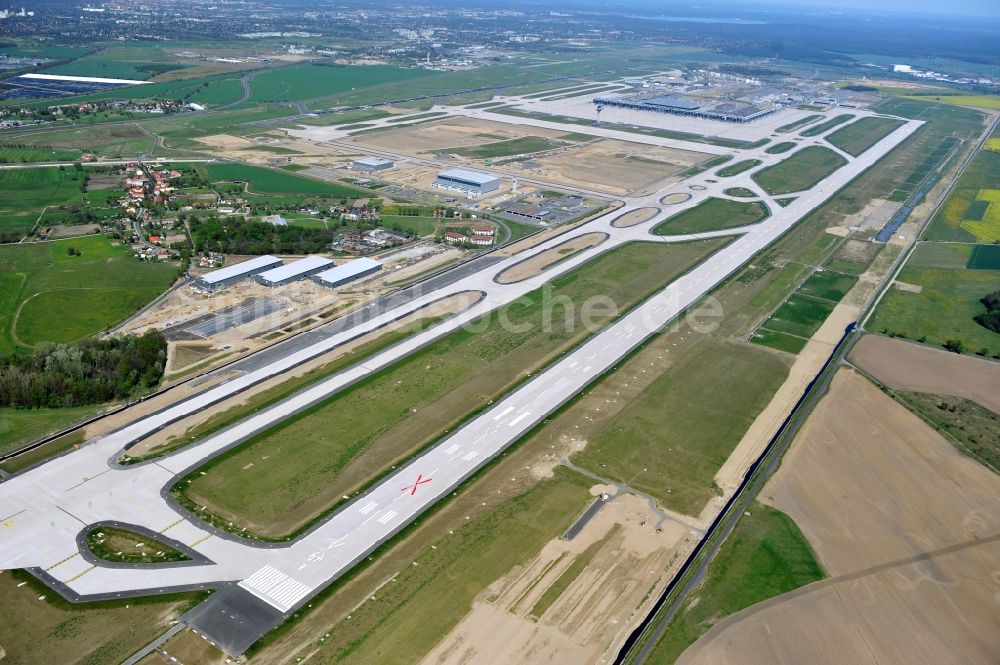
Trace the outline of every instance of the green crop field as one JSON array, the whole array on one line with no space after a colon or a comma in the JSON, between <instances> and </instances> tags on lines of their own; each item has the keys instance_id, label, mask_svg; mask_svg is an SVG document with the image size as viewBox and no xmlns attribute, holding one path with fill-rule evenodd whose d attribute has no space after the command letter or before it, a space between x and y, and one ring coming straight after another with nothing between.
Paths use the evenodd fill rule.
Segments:
<instances>
[{"instance_id":1,"label":"green crop field","mask_svg":"<svg viewBox=\"0 0 1000 665\"><path fill-rule=\"evenodd\" d=\"M757 344L792 354L798 354L809 340L805 338L773 331L762 328L754 332L750 339L751 343Z\"/></svg>"},{"instance_id":2,"label":"green crop field","mask_svg":"<svg viewBox=\"0 0 1000 665\"><path fill-rule=\"evenodd\" d=\"M484 159L531 153L552 149L554 145L545 138L533 136L528 136L490 143L479 146L456 148L447 148L440 151L451 153L471 158Z\"/></svg>"},{"instance_id":3,"label":"green crop field","mask_svg":"<svg viewBox=\"0 0 1000 665\"><path fill-rule=\"evenodd\" d=\"M976 245L971 253L966 267L971 269L990 270L1000 270L1000 245Z\"/></svg>"},{"instance_id":4,"label":"green crop field","mask_svg":"<svg viewBox=\"0 0 1000 665\"><path fill-rule=\"evenodd\" d=\"M323 97L359 89L416 79L428 76L429 72L421 69L407 69L391 66L326 66L315 64L298 64L271 69L258 74L251 82L252 97L249 101L253 103L299 101Z\"/></svg>"},{"instance_id":5,"label":"green crop field","mask_svg":"<svg viewBox=\"0 0 1000 665\"><path fill-rule=\"evenodd\" d=\"M776 132L783 133L788 133L806 125L816 121L824 116L817 114L809 115L793 122L777 128Z\"/></svg>"},{"instance_id":6,"label":"green crop field","mask_svg":"<svg viewBox=\"0 0 1000 665\"><path fill-rule=\"evenodd\" d=\"M0 352L9 352L44 341L71 342L98 332L122 319L163 292L175 278L178 267L172 263L140 263L131 256L127 248L113 245L106 237L98 235L48 242L0 246L0 338ZM68 247L77 248L81 256L68 256Z\"/></svg>"},{"instance_id":7,"label":"green crop field","mask_svg":"<svg viewBox=\"0 0 1000 665\"><path fill-rule=\"evenodd\" d=\"M242 97L243 93L243 87L240 81L235 79L222 79L208 83L204 88L190 97L187 101L209 106L216 106L234 102Z\"/></svg>"},{"instance_id":8,"label":"green crop field","mask_svg":"<svg viewBox=\"0 0 1000 665\"><path fill-rule=\"evenodd\" d=\"M342 185L304 178L285 171L234 163L215 163L200 165L196 167L206 180L212 181L247 182L249 192L264 194L277 193L300 194L314 194L335 197L357 198L369 195L364 191Z\"/></svg>"},{"instance_id":9,"label":"green crop field","mask_svg":"<svg viewBox=\"0 0 1000 665\"><path fill-rule=\"evenodd\" d=\"M797 144L795 142L787 141L775 144L766 149L765 152L769 154L779 154L787 152L795 148Z\"/></svg>"},{"instance_id":10,"label":"green crop field","mask_svg":"<svg viewBox=\"0 0 1000 665\"><path fill-rule=\"evenodd\" d=\"M833 301L838 303L854 285L857 281L857 276L835 272L830 270L819 270L814 273L799 287L798 292L807 295Z\"/></svg>"},{"instance_id":11,"label":"green crop field","mask_svg":"<svg viewBox=\"0 0 1000 665\"><path fill-rule=\"evenodd\" d=\"M1000 354L1000 335L976 323L972 318L986 310L978 300L1000 287L996 271L966 268L975 246L963 244L922 243L915 250L898 276L898 281L921 287L919 293L893 288L886 293L867 325L868 330L890 334L942 346L947 340L961 340L966 353L972 353L986 348L988 355Z\"/></svg>"},{"instance_id":12,"label":"green crop field","mask_svg":"<svg viewBox=\"0 0 1000 665\"><path fill-rule=\"evenodd\" d=\"M710 198L695 206L668 218L653 229L653 233L659 235L674 235L732 228L756 223L766 218L770 212L762 202L733 201L728 199Z\"/></svg>"},{"instance_id":13,"label":"green crop field","mask_svg":"<svg viewBox=\"0 0 1000 665\"><path fill-rule=\"evenodd\" d=\"M689 596L652 651L646 662L652 665L674 663L684 650L722 619L752 605L822 579L826 576L809 543L793 520L780 511L755 501L746 516L742 517L709 566L704 582Z\"/></svg>"},{"instance_id":14,"label":"green crop field","mask_svg":"<svg viewBox=\"0 0 1000 665\"><path fill-rule=\"evenodd\" d=\"M794 153L789 157L778 163L753 174L754 180L772 194L785 194L809 189L847 163L845 159L830 149L819 146L808 146Z\"/></svg>"},{"instance_id":15,"label":"green crop field","mask_svg":"<svg viewBox=\"0 0 1000 665\"><path fill-rule=\"evenodd\" d=\"M200 468L178 486L193 505L206 505L216 515L266 537L281 537L305 526L334 507L342 496L355 492L397 462L437 439L443 432L490 399L494 399L524 378L526 369L545 364L586 336L577 311L568 312L560 305L553 311L544 304L565 296L575 304L597 295L609 297L623 312L725 244L716 240L675 245L635 243L614 250L553 281L551 290L538 289L522 304L509 308L505 314L516 326L502 325L499 316L486 317L477 331L461 329L301 414L256 437Z\"/></svg>"},{"instance_id":16,"label":"green crop field","mask_svg":"<svg viewBox=\"0 0 1000 665\"><path fill-rule=\"evenodd\" d=\"M110 78L133 80L146 80L167 72L185 69L183 65L159 62L124 61L111 59L98 55L82 58L56 67L45 69L42 73L69 76L76 76Z\"/></svg>"},{"instance_id":17,"label":"green crop field","mask_svg":"<svg viewBox=\"0 0 1000 665\"><path fill-rule=\"evenodd\" d=\"M835 146L854 156L859 156L880 140L902 125L903 121L890 118L872 117L866 117L841 128L827 136L826 140Z\"/></svg>"},{"instance_id":18,"label":"green crop field","mask_svg":"<svg viewBox=\"0 0 1000 665\"><path fill-rule=\"evenodd\" d=\"M690 515L698 515L713 495L713 477L754 420L787 376L788 365L775 354L746 344L707 339L701 345L679 360L622 409L595 435L591 435L585 449L571 457L575 464L650 494L668 508Z\"/></svg>"},{"instance_id":19,"label":"green crop field","mask_svg":"<svg viewBox=\"0 0 1000 665\"><path fill-rule=\"evenodd\" d=\"M821 123L808 128L799 133L802 136L811 137L819 135L830 129L855 118L854 114L840 114Z\"/></svg>"},{"instance_id":20,"label":"green crop field","mask_svg":"<svg viewBox=\"0 0 1000 665\"><path fill-rule=\"evenodd\" d=\"M791 296L764 324L765 328L774 332L781 332L808 338L814 334L833 310L835 303L825 300L806 296L796 293Z\"/></svg>"},{"instance_id":21,"label":"green crop field","mask_svg":"<svg viewBox=\"0 0 1000 665\"><path fill-rule=\"evenodd\" d=\"M1000 152L980 150L962 173L956 185L927 228L924 238L930 240L994 242L993 238L1000 239L1000 181L996 178L1000 170Z\"/></svg>"},{"instance_id":22,"label":"green crop field","mask_svg":"<svg viewBox=\"0 0 1000 665\"><path fill-rule=\"evenodd\" d=\"M731 177L758 166L762 163L761 160L751 159L753 160L743 160L726 166L716 172L716 175L722 177Z\"/></svg>"}]
</instances>

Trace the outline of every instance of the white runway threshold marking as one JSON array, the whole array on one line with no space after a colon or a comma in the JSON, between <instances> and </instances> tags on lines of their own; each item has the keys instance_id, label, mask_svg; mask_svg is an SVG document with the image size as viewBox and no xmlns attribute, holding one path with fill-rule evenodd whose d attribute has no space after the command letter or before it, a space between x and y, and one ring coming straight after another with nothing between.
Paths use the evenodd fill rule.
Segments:
<instances>
[{"instance_id":1,"label":"white runway threshold marking","mask_svg":"<svg viewBox=\"0 0 1000 665\"><path fill-rule=\"evenodd\" d=\"M291 577L270 565L266 565L248 577L237 584L281 611L286 612L311 591L311 587Z\"/></svg>"}]
</instances>

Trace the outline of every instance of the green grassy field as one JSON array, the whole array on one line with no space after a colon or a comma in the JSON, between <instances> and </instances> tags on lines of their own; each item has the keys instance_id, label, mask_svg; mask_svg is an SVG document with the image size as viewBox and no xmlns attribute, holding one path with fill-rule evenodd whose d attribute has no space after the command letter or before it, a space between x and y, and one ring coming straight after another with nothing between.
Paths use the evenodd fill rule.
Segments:
<instances>
[{"instance_id":1,"label":"green grassy field","mask_svg":"<svg viewBox=\"0 0 1000 665\"><path fill-rule=\"evenodd\" d=\"M776 143L765 150L769 154L781 154L789 151L796 147L797 143L790 141Z\"/></svg>"},{"instance_id":2,"label":"green grassy field","mask_svg":"<svg viewBox=\"0 0 1000 665\"><path fill-rule=\"evenodd\" d=\"M811 137L819 135L830 129L853 119L855 116L851 114L840 114L821 123L808 128L799 133L802 136Z\"/></svg>"},{"instance_id":3,"label":"green grassy field","mask_svg":"<svg viewBox=\"0 0 1000 665\"><path fill-rule=\"evenodd\" d=\"M304 63L271 69L258 74L251 82L252 95L249 103L299 101L329 96L354 90L427 77L430 72L420 69L407 69L391 66L327 66L316 64Z\"/></svg>"},{"instance_id":4,"label":"green grassy field","mask_svg":"<svg viewBox=\"0 0 1000 665\"><path fill-rule=\"evenodd\" d=\"M839 302L854 285L857 281L857 276L835 272L828 270L814 272L799 288L798 292L807 295L832 301Z\"/></svg>"},{"instance_id":5,"label":"green grassy field","mask_svg":"<svg viewBox=\"0 0 1000 665\"><path fill-rule=\"evenodd\" d=\"M249 191L261 194L281 193L296 194L312 194L351 198L367 196L366 192L343 185L304 178L285 171L234 163L201 164L197 168L208 181L240 181L248 183Z\"/></svg>"},{"instance_id":6,"label":"green grassy field","mask_svg":"<svg viewBox=\"0 0 1000 665\"><path fill-rule=\"evenodd\" d=\"M210 83L189 98L189 102L196 103L208 106L216 106L234 102L242 97L243 93L243 86L237 78L231 79L221 79Z\"/></svg>"},{"instance_id":7,"label":"green grassy field","mask_svg":"<svg viewBox=\"0 0 1000 665\"><path fill-rule=\"evenodd\" d=\"M131 256L127 248L113 245L107 238L98 235L49 242L0 246L0 312L0 352L11 352L42 341L70 342L98 332L127 316L166 289L176 277L177 267L174 263L140 263ZM80 251L81 256L69 256L66 250L71 246Z\"/></svg>"},{"instance_id":8,"label":"green grassy field","mask_svg":"<svg viewBox=\"0 0 1000 665\"><path fill-rule=\"evenodd\" d=\"M546 543L559 537L592 498L588 491L593 481L562 468L556 468L553 477L497 505L483 516L455 527L451 533L425 548L413 559L417 565L406 565L398 572L386 593L378 593L350 612L350 618L343 619L330 628L330 638L309 646L315 662L348 662L358 665L405 665L431 650L470 610L474 599L489 585L516 567L532 560Z\"/></svg>"},{"instance_id":9,"label":"green grassy field","mask_svg":"<svg viewBox=\"0 0 1000 665\"><path fill-rule=\"evenodd\" d=\"M825 138L828 142L854 156L859 156L880 140L902 125L903 121L889 118L873 117L866 117L836 130Z\"/></svg>"},{"instance_id":10,"label":"green grassy field","mask_svg":"<svg viewBox=\"0 0 1000 665\"><path fill-rule=\"evenodd\" d=\"M1000 245L979 245L975 246L968 260L966 267L971 269L994 270L1000 270Z\"/></svg>"},{"instance_id":11,"label":"green grassy field","mask_svg":"<svg viewBox=\"0 0 1000 665\"><path fill-rule=\"evenodd\" d=\"M0 642L5 652L5 660L16 664L57 663L69 665L92 665L122 662L167 630L171 622L205 597L204 593L177 594L92 603L71 604L40 582L23 571L2 571L0 575L0 595L4 600L4 611L0 613Z\"/></svg>"},{"instance_id":12,"label":"green grassy field","mask_svg":"<svg viewBox=\"0 0 1000 665\"><path fill-rule=\"evenodd\" d=\"M731 177L758 166L762 163L761 160L752 159L736 162L720 169L716 173L717 176L722 177Z\"/></svg>"},{"instance_id":13,"label":"green grassy field","mask_svg":"<svg viewBox=\"0 0 1000 665\"><path fill-rule=\"evenodd\" d=\"M966 353L973 353L986 348L988 355L1000 354L1000 335L977 324L972 317L985 311L979 299L998 288L997 271L970 269L966 267L974 245L956 244L922 243L915 250L898 276L898 281L922 287L919 293L893 288L888 291L866 326L871 330L940 345L951 339L962 341Z\"/></svg>"},{"instance_id":14,"label":"green grassy field","mask_svg":"<svg viewBox=\"0 0 1000 665\"><path fill-rule=\"evenodd\" d=\"M813 115L809 115L793 122L779 127L776 131L780 133L787 133L818 120L823 116L816 114Z\"/></svg>"},{"instance_id":15,"label":"green grassy field","mask_svg":"<svg viewBox=\"0 0 1000 665\"><path fill-rule=\"evenodd\" d=\"M447 152L470 158L485 159L537 152L552 149L554 145L545 138L533 136L528 136L485 144L480 146L457 148L447 148L437 152Z\"/></svg>"},{"instance_id":16,"label":"green grassy field","mask_svg":"<svg viewBox=\"0 0 1000 665\"><path fill-rule=\"evenodd\" d=\"M591 436L585 449L571 458L575 464L655 496L665 507L690 515L697 515L714 495L713 477L756 417L787 376L788 365L775 354L751 345L707 339L697 349L682 358L616 414L595 436Z\"/></svg>"},{"instance_id":17,"label":"green grassy field","mask_svg":"<svg viewBox=\"0 0 1000 665\"><path fill-rule=\"evenodd\" d=\"M422 237L435 234L436 228L436 218L424 216L383 215L381 220L383 226L388 228L399 229Z\"/></svg>"},{"instance_id":18,"label":"green grassy field","mask_svg":"<svg viewBox=\"0 0 1000 665\"><path fill-rule=\"evenodd\" d=\"M820 146L809 146L794 153L782 161L757 172L752 176L756 182L771 194L776 195L802 191L809 189L847 163L845 159L831 150Z\"/></svg>"},{"instance_id":19,"label":"green grassy field","mask_svg":"<svg viewBox=\"0 0 1000 665\"><path fill-rule=\"evenodd\" d=\"M489 317L478 332L461 328L420 351L213 460L180 482L183 494L194 506L206 505L216 515L268 538L281 537L304 527L336 505L342 496L354 493L389 467L437 439L441 433L524 379L526 371L545 364L587 335L576 310L566 322L564 307L546 308L549 298L567 297L576 304L598 295L610 297L623 312L726 243L717 241L672 245L637 243L618 248L553 281L551 293L537 289L524 303L507 310L508 319L516 326L504 325L496 315Z\"/></svg>"},{"instance_id":20,"label":"green grassy field","mask_svg":"<svg viewBox=\"0 0 1000 665\"><path fill-rule=\"evenodd\" d=\"M0 231L12 233L29 231L46 206L79 205L85 202L85 195L79 191L83 174L71 168L63 169L52 167L8 170L0 170L0 221Z\"/></svg>"},{"instance_id":21,"label":"green grassy field","mask_svg":"<svg viewBox=\"0 0 1000 665\"><path fill-rule=\"evenodd\" d=\"M668 218L653 229L653 233L659 235L674 235L732 228L756 223L766 218L769 213L766 206L760 202L733 201L728 199L710 198L695 206Z\"/></svg>"},{"instance_id":22,"label":"green grassy field","mask_svg":"<svg viewBox=\"0 0 1000 665\"><path fill-rule=\"evenodd\" d=\"M724 190L724 194L734 197L743 198L756 198L757 194L751 190L743 187L735 187Z\"/></svg>"},{"instance_id":23,"label":"green grassy field","mask_svg":"<svg viewBox=\"0 0 1000 665\"><path fill-rule=\"evenodd\" d=\"M0 408L0 454L7 452L50 433L61 429L94 414L101 407L91 406L50 409L24 409Z\"/></svg>"},{"instance_id":24,"label":"green grassy field","mask_svg":"<svg viewBox=\"0 0 1000 665\"><path fill-rule=\"evenodd\" d=\"M21 147L14 145L0 145L0 163L24 163L47 162L68 162L79 160L81 156L81 150L56 149L48 146Z\"/></svg>"},{"instance_id":25,"label":"green grassy field","mask_svg":"<svg viewBox=\"0 0 1000 665\"><path fill-rule=\"evenodd\" d=\"M812 336L819 328L832 311L836 304L829 301L801 295L797 293L791 296L764 324L765 328L774 332L781 332L806 338Z\"/></svg>"},{"instance_id":26,"label":"green grassy field","mask_svg":"<svg viewBox=\"0 0 1000 665\"><path fill-rule=\"evenodd\" d=\"M703 583L690 595L646 660L651 665L666 665L675 662L682 652L721 619L752 605L824 578L825 574L808 542L795 523L786 514L755 501L748 516L743 516L710 565Z\"/></svg>"},{"instance_id":27,"label":"green grassy field","mask_svg":"<svg viewBox=\"0 0 1000 665\"><path fill-rule=\"evenodd\" d=\"M804 347L808 341L806 338L773 331L762 328L754 332L750 340L752 343L757 344L792 354L798 354Z\"/></svg>"}]
</instances>

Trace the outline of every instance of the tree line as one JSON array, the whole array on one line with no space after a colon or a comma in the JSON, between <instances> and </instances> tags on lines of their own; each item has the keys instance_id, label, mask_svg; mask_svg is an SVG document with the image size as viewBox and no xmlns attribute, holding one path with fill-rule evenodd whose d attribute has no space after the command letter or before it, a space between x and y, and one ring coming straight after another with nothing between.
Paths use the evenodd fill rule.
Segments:
<instances>
[{"instance_id":1,"label":"tree line","mask_svg":"<svg viewBox=\"0 0 1000 665\"><path fill-rule=\"evenodd\" d=\"M0 406L22 408L54 408L103 403L127 399L147 391L158 384L164 371L167 343L160 331L152 330L140 336L131 335L101 340L89 340L70 345L42 343L32 355L0 355Z\"/></svg>"}]
</instances>

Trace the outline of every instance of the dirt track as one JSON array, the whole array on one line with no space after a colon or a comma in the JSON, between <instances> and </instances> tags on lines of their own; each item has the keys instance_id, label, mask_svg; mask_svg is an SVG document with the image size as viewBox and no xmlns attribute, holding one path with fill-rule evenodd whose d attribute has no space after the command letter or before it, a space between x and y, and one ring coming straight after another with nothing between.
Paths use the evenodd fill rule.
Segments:
<instances>
[{"instance_id":1,"label":"dirt track","mask_svg":"<svg viewBox=\"0 0 1000 665\"><path fill-rule=\"evenodd\" d=\"M995 412L1000 413L1000 363L968 356L963 356L946 351L883 336L868 334L851 351L849 360L892 389L957 396L972 400Z\"/></svg>"},{"instance_id":2,"label":"dirt track","mask_svg":"<svg viewBox=\"0 0 1000 665\"><path fill-rule=\"evenodd\" d=\"M763 490L762 498L794 518L832 578L770 600L724 619L682 655L678 663L890 663L995 663L1000 644L997 616L1000 583L1000 478L959 452L925 424L854 371L844 369L835 378L830 391L802 429L778 472Z\"/></svg>"}]
</instances>

